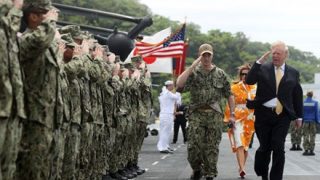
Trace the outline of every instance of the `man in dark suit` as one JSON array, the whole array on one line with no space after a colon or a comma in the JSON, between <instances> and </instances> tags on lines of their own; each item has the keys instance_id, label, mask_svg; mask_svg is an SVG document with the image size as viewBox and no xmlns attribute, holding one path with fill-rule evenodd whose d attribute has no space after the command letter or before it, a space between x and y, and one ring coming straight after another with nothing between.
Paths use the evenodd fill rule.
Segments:
<instances>
[{"instance_id":1,"label":"man in dark suit","mask_svg":"<svg viewBox=\"0 0 320 180\"><path fill-rule=\"evenodd\" d=\"M295 120L297 128L300 128L302 123L303 103L303 98L302 89L299 80L299 72L285 63L288 56L288 48L285 43L279 41L272 44L271 51L267 52L258 60L254 64L248 74L246 81L249 85L257 84L257 89L256 96L254 101L247 101L248 108L255 109L255 117L256 115L255 126L256 134L258 138L260 145L255 154L255 163L254 167L257 175L262 177L263 180L267 180L269 172L268 168L272 154L272 164L269 178L272 180L282 180L285 160L284 144L291 120ZM272 54L272 62L266 62L270 54Z\"/></svg>"},{"instance_id":2,"label":"man in dark suit","mask_svg":"<svg viewBox=\"0 0 320 180\"><path fill-rule=\"evenodd\" d=\"M186 106L182 104L180 106L178 103L177 108L175 114L174 127L174 131L173 142L171 143L176 144L178 139L178 135L180 126L183 134L184 142L185 144L187 140L186 133L186 121L187 121L185 116L186 110Z\"/></svg>"}]
</instances>

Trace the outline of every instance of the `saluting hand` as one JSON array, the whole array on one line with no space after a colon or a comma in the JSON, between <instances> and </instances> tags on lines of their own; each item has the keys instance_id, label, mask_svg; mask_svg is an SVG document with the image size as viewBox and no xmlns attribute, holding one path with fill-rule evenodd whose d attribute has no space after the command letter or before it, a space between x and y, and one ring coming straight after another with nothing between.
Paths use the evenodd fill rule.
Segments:
<instances>
[{"instance_id":1,"label":"saluting hand","mask_svg":"<svg viewBox=\"0 0 320 180\"><path fill-rule=\"evenodd\" d=\"M44 16L44 19L49 20L57 21L58 19L58 12L54 9L49 10Z\"/></svg>"},{"instance_id":2,"label":"saluting hand","mask_svg":"<svg viewBox=\"0 0 320 180\"><path fill-rule=\"evenodd\" d=\"M262 55L258 61L261 65L262 64L266 62L268 58L271 53L271 51L266 52L263 56Z\"/></svg>"},{"instance_id":3,"label":"saluting hand","mask_svg":"<svg viewBox=\"0 0 320 180\"><path fill-rule=\"evenodd\" d=\"M201 62L202 56L200 56L192 63L191 68L193 69Z\"/></svg>"},{"instance_id":4,"label":"saluting hand","mask_svg":"<svg viewBox=\"0 0 320 180\"><path fill-rule=\"evenodd\" d=\"M23 4L24 0L13 0L14 6L14 7L18 9L22 9Z\"/></svg>"}]
</instances>

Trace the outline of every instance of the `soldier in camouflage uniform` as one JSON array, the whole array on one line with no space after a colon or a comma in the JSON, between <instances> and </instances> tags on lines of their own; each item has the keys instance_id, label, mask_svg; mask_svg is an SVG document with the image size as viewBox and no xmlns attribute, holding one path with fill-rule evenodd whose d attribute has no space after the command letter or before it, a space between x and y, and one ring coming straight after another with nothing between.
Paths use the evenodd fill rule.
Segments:
<instances>
[{"instance_id":1,"label":"soldier in camouflage uniform","mask_svg":"<svg viewBox=\"0 0 320 180\"><path fill-rule=\"evenodd\" d=\"M23 1L13 0L15 1L8 0L0 1L0 40L1 38L0 47L0 124L0 179L15 179L14 174L16 170L16 162L22 130L22 120L26 119L26 115L24 105L24 98L22 76L19 59L19 50L16 35L20 26L20 19L22 15L21 9Z\"/></svg>"},{"instance_id":2,"label":"soldier in camouflage uniform","mask_svg":"<svg viewBox=\"0 0 320 180\"><path fill-rule=\"evenodd\" d=\"M104 156L106 174L109 175L111 154L112 153L115 141L115 125L113 115L115 103L114 105L114 98L115 96L114 91L111 85L112 75L112 70L114 66L114 58L113 60L110 58L114 57L114 54L110 53L107 47L106 47L104 52L104 60L103 65L104 69L102 69L103 78L106 79L101 83L103 83L101 87L102 93L103 106L104 124L105 122L104 131L104 139L103 137L104 142L105 158Z\"/></svg>"},{"instance_id":3,"label":"soldier in camouflage uniform","mask_svg":"<svg viewBox=\"0 0 320 180\"><path fill-rule=\"evenodd\" d=\"M205 175L207 180L213 179L218 175L217 165L219 150L219 145L221 140L223 124L223 115L226 99L228 99L230 110L231 121L234 122L234 100L231 92L229 79L225 72L221 69L212 64L213 54L213 49L211 45L207 44L202 44L199 49L199 58L193 62L193 64L178 77L177 83L178 89L183 89L190 92L191 98L190 109L188 113L189 117L188 138L188 160L193 170L193 174L191 178L197 180L201 178L201 174Z\"/></svg>"},{"instance_id":4,"label":"soldier in camouflage uniform","mask_svg":"<svg viewBox=\"0 0 320 180\"><path fill-rule=\"evenodd\" d=\"M313 97L313 93L314 92L311 91L307 92L307 97L304 101L304 108L303 127L302 125L303 131L303 146L304 150L303 155L308 156L313 156L315 155L314 151L315 145L315 141L317 130L317 123L320 123L318 115L319 117L318 110L319 112L318 106L318 102L311 97Z\"/></svg>"},{"instance_id":5,"label":"soldier in camouflage uniform","mask_svg":"<svg viewBox=\"0 0 320 180\"><path fill-rule=\"evenodd\" d=\"M81 118L81 99L80 86L78 81L77 76L81 71L80 69L82 65L79 59L81 55L81 51L80 47L75 44L70 34L63 34L61 38L67 41L66 46L66 50L64 54L64 69L66 73L69 82L69 86L68 91L70 98L70 121L66 138L65 149L65 154L63 162L62 179L77 179L78 172L79 168L79 152L80 140Z\"/></svg>"},{"instance_id":6,"label":"soldier in camouflage uniform","mask_svg":"<svg viewBox=\"0 0 320 180\"><path fill-rule=\"evenodd\" d=\"M301 128L297 128L294 121L292 123L291 121L290 128L291 141L292 147L289 149L292 151L302 151L301 144L303 132L303 129Z\"/></svg>"},{"instance_id":7,"label":"soldier in camouflage uniform","mask_svg":"<svg viewBox=\"0 0 320 180\"><path fill-rule=\"evenodd\" d=\"M102 66L103 50L101 46L90 39L91 43L91 55L90 60L91 66L89 72L90 77L91 99L91 105L93 112L93 132L91 152L91 164L92 172L91 179L98 179L100 180L105 172L105 162L103 158L104 147L102 143L104 132L104 123L103 114L102 97L101 86L105 78L103 72Z\"/></svg>"},{"instance_id":8,"label":"soldier in camouflage uniform","mask_svg":"<svg viewBox=\"0 0 320 180\"><path fill-rule=\"evenodd\" d=\"M120 90L118 94L117 99L116 106L118 107L117 110L117 121L119 130L118 133L117 141L119 141L118 148L118 156L119 154L118 162L118 166L117 164L119 174L126 177L129 179L135 177L130 173L125 170L127 162L126 161L128 156L127 151L128 153L128 149L124 148L129 146L128 141L129 136L127 135L131 134L132 123L130 113L131 113L130 104L128 97L130 93L131 80L129 78L129 73L128 69L126 69L123 63L121 63L120 74L119 72L120 82Z\"/></svg>"},{"instance_id":9,"label":"soldier in camouflage uniform","mask_svg":"<svg viewBox=\"0 0 320 180\"><path fill-rule=\"evenodd\" d=\"M121 156L121 148L123 136L124 123L123 122L122 114L126 114L125 109L121 109L121 104L120 100L122 94L123 84L119 77L121 73L120 71L119 56L117 56L115 61L115 65L113 71L113 76L111 81L111 85L114 91L114 101L113 101L115 106L114 109L114 125L115 137L115 141L111 155L109 167L110 171L110 175L112 178L125 180L129 178L119 174L118 169L119 171L119 163Z\"/></svg>"},{"instance_id":10,"label":"soldier in camouflage uniform","mask_svg":"<svg viewBox=\"0 0 320 180\"><path fill-rule=\"evenodd\" d=\"M66 72L64 68L65 63L64 58L65 48L72 46L68 41L61 39L60 33L56 30L56 45L58 46L56 54L57 54L57 58L60 71L59 72L58 83L59 87L57 99L56 117L57 127L53 133L53 147L52 145L53 153L52 164L50 176L50 179L54 180L62 178L63 164L65 151L66 138L69 131L70 116L70 112L71 104L69 90L69 83Z\"/></svg>"},{"instance_id":11,"label":"soldier in camouflage uniform","mask_svg":"<svg viewBox=\"0 0 320 180\"><path fill-rule=\"evenodd\" d=\"M28 118L23 128L21 143L21 150L18 157L17 164L18 175L17 179L49 179L52 159L52 147L53 132L57 126L55 110L57 102L58 89L59 67L57 63L56 50L56 46L53 42L56 33L55 28L57 17L55 10L51 10L51 1L47 0L29 0L24 3L24 19L28 27L26 31L20 36L21 48L21 64L25 77L25 83L27 107Z\"/></svg>"},{"instance_id":12,"label":"soldier in camouflage uniform","mask_svg":"<svg viewBox=\"0 0 320 180\"><path fill-rule=\"evenodd\" d=\"M150 72L148 72L144 63L142 60L141 56L136 56L131 58L133 65L134 63L136 73L140 76L138 79L138 85L139 87L137 96L138 105L138 109L137 111L138 113L135 126L136 132L136 136L133 159L132 161L131 168L135 170L139 176L140 175L142 174L146 171L138 166L138 158L145 136L145 134L147 130L147 125L148 125L151 112L152 103L151 86L151 79Z\"/></svg>"},{"instance_id":13,"label":"soldier in camouflage uniform","mask_svg":"<svg viewBox=\"0 0 320 180\"><path fill-rule=\"evenodd\" d=\"M136 123L137 125L138 109L139 87L139 71L135 68L131 62L129 63L124 64L125 68L129 70L129 77L127 87L128 87L126 95L127 95L127 99L130 111L128 117L127 115L128 124L127 128L128 130L126 135L127 137L125 144L125 149L127 149L126 153L125 166L125 171L127 171L127 173L131 174L135 177L137 176L137 172L133 169L132 168L132 163L134 158L134 154L136 143L136 141L132 141L132 139L136 139L137 134Z\"/></svg>"}]
</instances>

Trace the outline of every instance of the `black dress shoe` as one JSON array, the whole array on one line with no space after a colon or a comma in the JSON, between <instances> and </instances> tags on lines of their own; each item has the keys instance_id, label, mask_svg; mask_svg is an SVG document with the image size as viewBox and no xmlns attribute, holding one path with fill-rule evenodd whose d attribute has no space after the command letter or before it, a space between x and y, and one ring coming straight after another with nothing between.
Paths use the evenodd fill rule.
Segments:
<instances>
[{"instance_id":1,"label":"black dress shoe","mask_svg":"<svg viewBox=\"0 0 320 180\"><path fill-rule=\"evenodd\" d=\"M170 153L169 150L163 150L159 152L161 153L165 153L166 154Z\"/></svg>"}]
</instances>

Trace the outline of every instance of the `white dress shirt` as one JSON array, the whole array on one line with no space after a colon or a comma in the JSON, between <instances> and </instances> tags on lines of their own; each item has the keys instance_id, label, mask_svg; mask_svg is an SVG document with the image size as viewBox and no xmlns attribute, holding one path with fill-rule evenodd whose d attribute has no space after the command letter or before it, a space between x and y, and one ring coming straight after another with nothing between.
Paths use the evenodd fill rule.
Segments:
<instances>
[{"instance_id":1,"label":"white dress shirt","mask_svg":"<svg viewBox=\"0 0 320 180\"><path fill-rule=\"evenodd\" d=\"M263 104L265 107L274 108L276 107L277 99L277 97L274 98L268 101ZM281 66L280 67L282 74L283 75L284 75L285 69L285 64L284 64ZM276 67L274 67L275 77L276 75Z\"/></svg>"}]
</instances>

